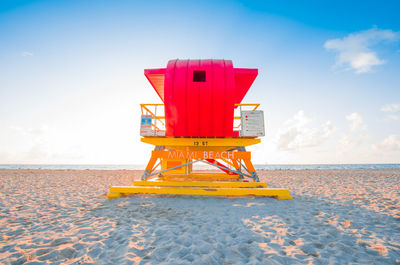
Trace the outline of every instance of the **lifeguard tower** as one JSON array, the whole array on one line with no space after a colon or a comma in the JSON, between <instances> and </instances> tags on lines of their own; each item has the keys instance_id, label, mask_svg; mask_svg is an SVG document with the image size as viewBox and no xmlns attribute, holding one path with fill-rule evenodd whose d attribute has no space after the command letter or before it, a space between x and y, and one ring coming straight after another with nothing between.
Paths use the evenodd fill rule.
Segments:
<instances>
[{"instance_id":1,"label":"lifeguard tower","mask_svg":"<svg viewBox=\"0 0 400 265\"><path fill-rule=\"evenodd\" d=\"M213 196L267 196L279 199L292 199L287 189L268 188L266 183L259 182L259 178L251 160L251 153L246 151L246 147L260 142L260 137L265 135L263 111L258 109L259 104L242 104L241 102L258 74L258 69L234 68L231 60L169 60L166 68L144 70L144 74L164 104L141 104L141 141L155 146L141 180L134 181L133 186L119 186L111 187L107 197L114 198L130 194L208 195ZM218 172L207 170L194 170L197 164L204 164L214 167Z\"/></svg>"}]
</instances>

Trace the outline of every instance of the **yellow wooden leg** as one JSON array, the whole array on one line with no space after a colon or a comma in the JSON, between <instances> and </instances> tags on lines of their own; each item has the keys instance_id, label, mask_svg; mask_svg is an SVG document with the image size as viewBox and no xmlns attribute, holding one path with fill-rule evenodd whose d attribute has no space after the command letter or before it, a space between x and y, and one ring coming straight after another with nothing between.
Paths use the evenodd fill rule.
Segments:
<instances>
[{"instance_id":1,"label":"yellow wooden leg","mask_svg":"<svg viewBox=\"0 0 400 265\"><path fill-rule=\"evenodd\" d=\"M153 154L152 155L149 162L148 163L144 172L143 177L142 175L142 180L146 180L152 172L153 170L153 168L158 159L158 157Z\"/></svg>"},{"instance_id":2,"label":"yellow wooden leg","mask_svg":"<svg viewBox=\"0 0 400 265\"><path fill-rule=\"evenodd\" d=\"M254 180L258 182L259 180L258 176L254 167L250 159L244 158L243 160L247 168L251 174Z\"/></svg>"}]
</instances>

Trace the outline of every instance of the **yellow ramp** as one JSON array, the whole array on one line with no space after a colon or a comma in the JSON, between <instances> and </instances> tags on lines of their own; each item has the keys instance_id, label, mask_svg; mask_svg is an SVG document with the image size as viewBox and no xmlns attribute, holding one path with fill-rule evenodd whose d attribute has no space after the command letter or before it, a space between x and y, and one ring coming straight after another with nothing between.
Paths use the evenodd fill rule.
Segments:
<instances>
[{"instance_id":1,"label":"yellow ramp","mask_svg":"<svg viewBox=\"0 0 400 265\"><path fill-rule=\"evenodd\" d=\"M289 200L293 198L291 197L288 189L262 188L231 188L209 187L167 187L145 186L116 186L110 188L110 193L106 194L108 198L116 198L120 197L124 195L133 194L153 194L176 195L195 195L218 196L261 196L272 197L276 198L280 200Z\"/></svg>"}]
</instances>

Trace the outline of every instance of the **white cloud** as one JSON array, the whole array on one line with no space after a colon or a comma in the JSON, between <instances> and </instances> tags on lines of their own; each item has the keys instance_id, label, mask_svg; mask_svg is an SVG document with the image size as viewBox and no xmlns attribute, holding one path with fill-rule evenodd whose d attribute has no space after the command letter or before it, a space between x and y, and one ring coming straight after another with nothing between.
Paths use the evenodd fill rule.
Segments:
<instances>
[{"instance_id":1,"label":"white cloud","mask_svg":"<svg viewBox=\"0 0 400 265\"><path fill-rule=\"evenodd\" d=\"M400 104L386 104L388 105L384 105L381 109L382 112L396 112L400 110Z\"/></svg>"},{"instance_id":2,"label":"white cloud","mask_svg":"<svg viewBox=\"0 0 400 265\"><path fill-rule=\"evenodd\" d=\"M390 135L381 142L373 145L372 146L375 151L383 152L388 151L400 151L400 135Z\"/></svg>"},{"instance_id":3,"label":"white cloud","mask_svg":"<svg viewBox=\"0 0 400 265\"><path fill-rule=\"evenodd\" d=\"M389 118L393 120L399 120L400 118L400 104L386 104L388 105L384 105L381 109L381 111L387 113Z\"/></svg>"},{"instance_id":4,"label":"white cloud","mask_svg":"<svg viewBox=\"0 0 400 265\"><path fill-rule=\"evenodd\" d=\"M10 129L23 135L41 136L45 134L49 129L47 125L43 125L39 128L25 128L17 126L10 126Z\"/></svg>"},{"instance_id":5,"label":"white cloud","mask_svg":"<svg viewBox=\"0 0 400 265\"><path fill-rule=\"evenodd\" d=\"M359 129L366 129L366 127L363 123L363 119L361 115L358 113L352 113L348 115L345 118L351 122L351 126L350 131L353 132L357 131Z\"/></svg>"},{"instance_id":6,"label":"white cloud","mask_svg":"<svg viewBox=\"0 0 400 265\"><path fill-rule=\"evenodd\" d=\"M24 51L20 53L20 56L25 57L29 57L34 55L32 52Z\"/></svg>"},{"instance_id":7,"label":"white cloud","mask_svg":"<svg viewBox=\"0 0 400 265\"><path fill-rule=\"evenodd\" d=\"M384 60L379 58L375 51L370 48L384 41L393 41L398 39L399 35L398 33L391 30L381 30L375 27L371 28L371 29L347 35L343 38L332 39L325 42L324 46L326 50L333 51L338 53L335 66L341 67L345 67L346 70L353 70L357 73L364 73L371 72L373 67L378 65L385 64Z\"/></svg>"},{"instance_id":8,"label":"white cloud","mask_svg":"<svg viewBox=\"0 0 400 265\"><path fill-rule=\"evenodd\" d=\"M388 113L388 117L393 120L399 120L400 116L400 104L386 104L388 105L384 105L381 109L382 112Z\"/></svg>"},{"instance_id":9,"label":"white cloud","mask_svg":"<svg viewBox=\"0 0 400 265\"><path fill-rule=\"evenodd\" d=\"M342 147L342 151L354 150L354 147L359 146L370 138L366 131L368 127L364 124L362 115L358 113L355 112L345 116L346 119L350 122L349 127L349 131L345 132L341 140L340 141Z\"/></svg>"},{"instance_id":10,"label":"white cloud","mask_svg":"<svg viewBox=\"0 0 400 265\"><path fill-rule=\"evenodd\" d=\"M81 148L73 142L68 141L68 134L67 136L61 132L57 128L53 128L46 125L42 125L34 128L18 126L8 126L7 130L13 134L8 136L12 140L10 145L9 143L0 141L0 146L3 147L0 153L0 163L42 163L46 164L51 163L74 163L79 162L82 157L81 152Z\"/></svg>"},{"instance_id":11,"label":"white cloud","mask_svg":"<svg viewBox=\"0 0 400 265\"><path fill-rule=\"evenodd\" d=\"M392 114L387 116L389 117L389 118L393 120L399 120L399 116L397 115Z\"/></svg>"},{"instance_id":12,"label":"white cloud","mask_svg":"<svg viewBox=\"0 0 400 265\"><path fill-rule=\"evenodd\" d=\"M310 124L314 119L313 117L307 114L303 110L299 110L294 116L294 117L285 122L284 127L280 129L277 136L278 140L277 147L279 150L288 151L296 151L303 148L314 147L319 145L326 139L327 139L336 128L332 124L330 121L326 122L323 126L317 127L311 127Z\"/></svg>"}]
</instances>

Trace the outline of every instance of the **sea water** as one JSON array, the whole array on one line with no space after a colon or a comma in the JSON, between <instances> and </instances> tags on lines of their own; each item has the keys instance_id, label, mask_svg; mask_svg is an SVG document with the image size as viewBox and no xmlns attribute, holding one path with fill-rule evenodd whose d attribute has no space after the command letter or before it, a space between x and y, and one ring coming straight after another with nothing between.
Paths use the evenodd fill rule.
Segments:
<instances>
[{"instance_id":1,"label":"sea water","mask_svg":"<svg viewBox=\"0 0 400 265\"><path fill-rule=\"evenodd\" d=\"M111 165L105 164L0 164L0 169L46 169L55 170L53 169L62 170L143 170L145 167L145 165L136 165L132 164L128 165L119 165L115 164ZM315 169L400 169L400 164L270 164L264 165L260 164L256 164L255 167L258 170L292 170Z\"/></svg>"}]
</instances>

